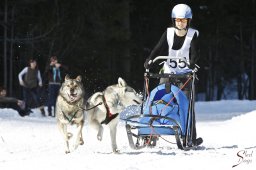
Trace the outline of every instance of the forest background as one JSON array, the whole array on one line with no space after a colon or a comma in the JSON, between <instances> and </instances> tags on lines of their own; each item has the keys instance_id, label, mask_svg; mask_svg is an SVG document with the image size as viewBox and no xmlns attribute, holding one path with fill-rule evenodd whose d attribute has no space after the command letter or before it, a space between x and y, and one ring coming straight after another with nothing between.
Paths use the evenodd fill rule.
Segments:
<instances>
[{"instance_id":1,"label":"forest background","mask_svg":"<svg viewBox=\"0 0 256 170\"><path fill-rule=\"evenodd\" d=\"M186 3L192 8L193 14L192 26L200 31L200 59L197 64L201 67L198 73L197 93L204 93L204 100L216 100L225 99L225 89L231 84L237 92L237 99L256 99L255 38L256 9L255 0L216 0L212 1L202 0L179 1L163 0L68 0L0 0L0 85L7 87L10 96L21 96L21 88L18 83L18 74L27 64L28 59L32 57L38 59L39 69L43 73L50 56L56 55L62 63L69 66L71 76L82 75L87 94L103 90L106 86L116 83L119 76L123 77L128 83L137 90L143 90L144 62L166 28L171 25L171 9L178 3Z\"/></svg>"}]
</instances>

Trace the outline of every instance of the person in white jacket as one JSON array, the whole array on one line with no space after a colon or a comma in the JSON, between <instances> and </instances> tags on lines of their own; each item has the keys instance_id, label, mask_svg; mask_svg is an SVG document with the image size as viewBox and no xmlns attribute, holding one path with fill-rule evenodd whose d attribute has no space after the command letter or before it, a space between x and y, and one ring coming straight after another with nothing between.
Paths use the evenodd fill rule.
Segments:
<instances>
[{"instance_id":1,"label":"person in white jacket","mask_svg":"<svg viewBox=\"0 0 256 170\"><path fill-rule=\"evenodd\" d=\"M23 99L28 105L29 103L30 97L35 103L36 107L37 107L40 109L42 116L45 116L44 106L42 105L41 104L40 99L40 95L38 90L38 86L42 87L42 80L40 71L37 66L37 61L34 59L30 59L29 62L29 66L24 68L19 74L18 77L20 85L23 86Z\"/></svg>"}]
</instances>

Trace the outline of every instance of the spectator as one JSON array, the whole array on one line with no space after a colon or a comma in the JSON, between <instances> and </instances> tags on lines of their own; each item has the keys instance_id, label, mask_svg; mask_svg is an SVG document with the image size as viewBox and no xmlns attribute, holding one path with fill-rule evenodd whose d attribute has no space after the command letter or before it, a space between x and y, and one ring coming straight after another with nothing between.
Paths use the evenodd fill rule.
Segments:
<instances>
[{"instance_id":1,"label":"spectator","mask_svg":"<svg viewBox=\"0 0 256 170\"><path fill-rule=\"evenodd\" d=\"M24 116L26 116L30 114L31 110L27 108L26 103L24 101L11 97L7 97L7 92L5 88L4 87L0 87L0 108L11 108L15 110L19 113L19 115L23 117Z\"/></svg>"},{"instance_id":2,"label":"spectator","mask_svg":"<svg viewBox=\"0 0 256 170\"><path fill-rule=\"evenodd\" d=\"M18 76L20 85L23 86L23 95L24 101L28 104L29 99L32 99L35 103L36 107L37 107L40 109L42 116L45 116L44 106L42 104L41 106L40 97L38 86L42 87L42 80L40 71L37 66L37 61L34 59L30 59L29 62L29 66L24 68L19 74ZM30 108L32 107L30 106L29 106Z\"/></svg>"},{"instance_id":3,"label":"spectator","mask_svg":"<svg viewBox=\"0 0 256 170\"><path fill-rule=\"evenodd\" d=\"M50 61L48 65L46 67L45 73L45 77L47 77L48 83L48 99L47 103L48 107L48 115L51 116L55 116L55 107L56 101L62 81L63 81L65 74L68 69L68 67L58 62L58 58L56 56L52 56L51 58L50 56ZM54 107L54 113L52 113L52 107Z\"/></svg>"}]
</instances>

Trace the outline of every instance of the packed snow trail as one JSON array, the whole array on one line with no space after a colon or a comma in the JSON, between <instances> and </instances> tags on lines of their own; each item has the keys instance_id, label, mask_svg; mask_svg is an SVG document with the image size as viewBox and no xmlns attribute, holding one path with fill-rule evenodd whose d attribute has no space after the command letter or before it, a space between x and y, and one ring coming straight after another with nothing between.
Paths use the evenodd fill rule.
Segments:
<instances>
[{"instance_id":1,"label":"packed snow trail","mask_svg":"<svg viewBox=\"0 0 256 170\"><path fill-rule=\"evenodd\" d=\"M85 144L69 154L64 154L64 145L62 137L59 132L56 123L56 119L51 117L42 117L35 111L30 117L20 117L14 110L8 109L0 109L0 170L18 170L23 169L30 170L61 169L65 170L78 169L95 170L107 168L114 170L123 170L168 169L172 168L187 169L205 169L209 170L224 169L230 169L234 170L243 169L255 169L256 165L256 133L253 132L256 127L256 101L221 101L217 102L196 102L198 136L203 137L204 143L196 150L185 151L179 150L175 144L170 144L160 139L155 148L146 148L139 150L132 150L129 146L123 120L118 124L117 143L120 150L120 154L112 154L108 128L105 129L102 143L96 139L96 132L85 125L83 132ZM171 141L175 141L173 137L169 136L164 137ZM222 112L224 116L221 117Z\"/></svg>"}]
</instances>

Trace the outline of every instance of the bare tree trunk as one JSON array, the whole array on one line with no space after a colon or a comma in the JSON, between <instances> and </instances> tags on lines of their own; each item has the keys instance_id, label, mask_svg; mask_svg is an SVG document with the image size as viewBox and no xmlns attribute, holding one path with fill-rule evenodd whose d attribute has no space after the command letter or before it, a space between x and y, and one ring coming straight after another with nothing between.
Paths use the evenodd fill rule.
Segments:
<instances>
[{"instance_id":1,"label":"bare tree trunk","mask_svg":"<svg viewBox=\"0 0 256 170\"><path fill-rule=\"evenodd\" d=\"M125 11L124 14L123 22L124 28L123 28L126 33L124 39L126 43L125 42L124 52L123 50L124 59L123 66L125 74L126 79L130 79L131 77L131 60L130 51L128 43L130 39L130 15L129 10L130 12L129 0L126 0L122 2L122 5Z\"/></svg>"},{"instance_id":2,"label":"bare tree trunk","mask_svg":"<svg viewBox=\"0 0 256 170\"><path fill-rule=\"evenodd\" d=\"M224 79L221 74L219 70L217 74L216 77L217 75L216 81L217 79L217 97L216 95L217 99L217 100L221 100L222 98L222 96L224 92Z\"/></svg>"},{"instance_id":3,"label":"bare tree trunk","mask_svg":"<svg viewBox=\"0 0 256 170\"><path fill-rule=\"evenodd\" d=\"M251 21L253 22L252 27L252 36L251 43L252 47L251 52L252 50L251 55L251 70L250 87L250 93L249 97L251 100L256 99L255 90L255 20ZM252 0L252 7L253 15L255 18L255 0Z\"/></svg>"},{"instance_id":4,"label":"bare tree trunk","mask_svg":"<svg viewBox=\"0 0 256 170\"><path fill-rule=\"evenodd\" d=\"M10 69L9 74L9 88L10 86L9 93L11 97L13 94L13 47L14 31L14 17L15 7L13 7L12 10L12 16L11 21L12 19L11 32L11 41L12 39L10 46L10 58L9 62L10 64L9 71Z\"/></svg>"},{"instance_id":5,"label":"bare tree trunk","mask_svg":"<svg viewBox=\"0 0 256 170\"><path fill-rule=\"evenodd\" d=\"M221 67L219 63L218 65L214 67L213 72L214 70L214 78L213 76L214 80L213 90L214 92L214 86L216 82L217 91L216 98L218 100L220 100L223 92L223 88L224 90L221 74ZM218 22L217 24L216 33L216 37L215 54L215 58L213 59L218 60L219 60L220 56L219 52L220 42L219 37L220 37L219 33L220 35L220 27ZM214 94L213 95L215 98Z\"/></svg>"},{"instance_id":6,"label":"bare tree trunk","mask_svg":"<svg viewBox=\"0 0 256 170\"><path fill-rule=\"evenodd\" d=\"M240 17L240 31L239 29L240 35L240 62L241 60L239 68L239 74L237 78L238 79L237 84L238 99L242 100L241 99L243 98L242 93L242 75L244 71L244 56L245 58L243 48L244 45L243 42L244 44L243 39L243 27L242 18ZM240 8L240 15L241 17L242 15L242 8Z\"/></svg>"},{"instance_id":7,"label":"bare tree trunk","mask_svg":"<svg viewBox=\"0 0 256 170\"><path fill-rule=\"evenodd\" d=\"M213 76L212 71L213 73L212 69L213 71L212 56L212 49L210 45L209 50L209 56L208 54L209 58L209 69L208 71L209 73L207 81L207 88L206 97L206 101L210 101L212 98L212 93L213 89L212 88L213 80Z\"/></svg>"},{"instance_id":8,"label":"bare tree trunk","mask_svg":"<svg viewBox=\"0 0 256 170\"><path fill-rule=\"evenodd\" d=\"M4 66L4 87L7 88L7 28L8 30L7 26L8 12L8 7L7 0L5 0L4 13L4 51L3 58L4 64L3 62Z\"/></svg>"}]
</instances>

